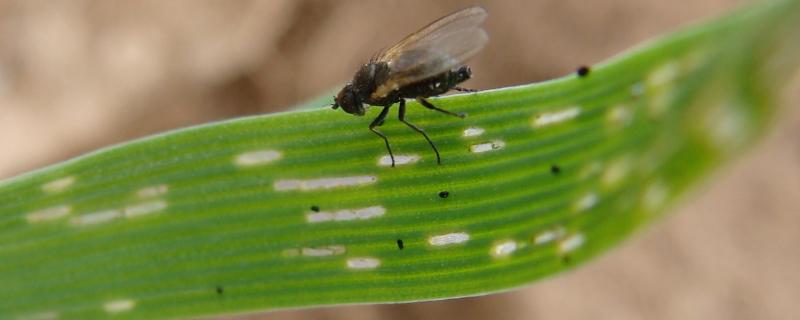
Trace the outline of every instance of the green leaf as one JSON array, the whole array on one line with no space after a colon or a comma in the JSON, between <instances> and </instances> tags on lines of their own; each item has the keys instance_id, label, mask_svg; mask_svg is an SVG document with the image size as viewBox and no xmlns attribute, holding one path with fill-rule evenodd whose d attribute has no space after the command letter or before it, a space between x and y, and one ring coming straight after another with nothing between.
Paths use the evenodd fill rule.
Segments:
<instances>
[{"instance_id":1,"label":"green leaf","mask_svg":"<svg viewBox=\"0 0 800 320\"><path fill-rule=\"evenodd\" d=\"M179 130L115 146L0 183L0 316L15 318L170 318L329 304L413 301L475 295L518 287L578 265L619 243L636 229L656 219L683 194L757 138L771 122L777 91L795 70L800 44L795 32L800 24L800 1L772 1L759 4L705 25L690 28L594 67L586 77L571 75L549 82L432 99L438 107L470 114L465 120L446 116L409 102L410 121L426 129L441 151L441 166L422 137L397 121L387 120L381 130L388 135L400 162L395 169L379 163L386 154L382 141L366 128L377 109L363 119L327 108L251 117Z\"/></svg>"}]
</instances>

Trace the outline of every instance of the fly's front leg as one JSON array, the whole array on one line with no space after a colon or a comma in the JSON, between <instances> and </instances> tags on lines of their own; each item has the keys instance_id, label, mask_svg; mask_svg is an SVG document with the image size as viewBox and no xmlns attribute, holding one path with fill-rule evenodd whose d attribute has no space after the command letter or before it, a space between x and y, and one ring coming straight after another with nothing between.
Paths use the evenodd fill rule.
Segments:
<instances>
[{"instance_id":1,"label":"fly's front leg","mask_svg":"<svg viewBox=\"0 0 800 320\"><path fill-rule=\"evenodd\" d=\"M427 141L434 151L436 155L438 165L441 164L441 161L439 153L436 147L432 141L425 132L424 130L411 123L407 122L405 119L405 100L401 99L399 104L399 108L398 112L399 120L408 126L422 135Z\"/></svg>"},{"instance_id":2,"label":"fly's front leg","mask_svg":"<svg viewBox=\"0 0 800 320\"><path fill-rule=\"evenodd\" d=\"M425 107L429 109L435 110L440 112L443 113L461 118L465 118L465 114L463 113L456 113L443 109L439 108L434 105L424 97L417 97L416 100L418 102Z\"/></svg>"},{"instance_id":3,"label":"fly's front leg","mask_svg":"<svg viewBox=\"0 0 800 320\"><path fill-rule=\"evenodd\" d=\"M391 160L391 167L395 167L395 162L391 148L387 137L382 133L375 128L382 125L389 111L389 107L384 107L380 114L375 118L369 126L370 130L382 138L385 142L386 147L389 153Z\"/></svg>"}]
</instances>

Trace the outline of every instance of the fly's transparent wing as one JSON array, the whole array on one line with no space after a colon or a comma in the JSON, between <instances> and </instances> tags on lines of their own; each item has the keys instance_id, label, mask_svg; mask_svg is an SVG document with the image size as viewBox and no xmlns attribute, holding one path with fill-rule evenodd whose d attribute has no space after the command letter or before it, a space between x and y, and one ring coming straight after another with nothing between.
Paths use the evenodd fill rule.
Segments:
<instances>
[{"instance_id":1,"label":"fly's transparent wing","mask_svg":"<svg viewBox=\"0 0 800 320\"><path fill-rule=\"evenodd\" d=\"M417 82L455 68L474 55L484 47L488 41L488 35L480 26L487 16L486 10L480 7L470 7L458 11L446 16L411 34L393 46L379 53L372 61L377 62L386 62L390 70L387 80L378 87L372 95L373 98L379 98L405 85Z\"/></svg>"}]
</instances>

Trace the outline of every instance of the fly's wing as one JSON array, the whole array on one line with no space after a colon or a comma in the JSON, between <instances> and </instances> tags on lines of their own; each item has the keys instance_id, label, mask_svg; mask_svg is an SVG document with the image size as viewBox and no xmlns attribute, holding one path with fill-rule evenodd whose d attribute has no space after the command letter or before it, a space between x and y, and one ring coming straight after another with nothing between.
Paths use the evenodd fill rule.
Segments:
<instances>
[{"instance_id":1,"label":"fly's wing","mask_svg":"<svg viewBox=\"0 0 800 320\"><path fill-rule=\"evenodd\" d=\"M456 68L483 48L488 41L488 35L480 26L487 16L486 10L480 7L470 7L455 12L436 21L416 32L411 34L395 45L379 53L372 61L377 62L387 62L390 71L387 79L372 94L372 98L380 98L385 96L390 92L408 84L414 83Z\"/></svg>"}]
</instances>

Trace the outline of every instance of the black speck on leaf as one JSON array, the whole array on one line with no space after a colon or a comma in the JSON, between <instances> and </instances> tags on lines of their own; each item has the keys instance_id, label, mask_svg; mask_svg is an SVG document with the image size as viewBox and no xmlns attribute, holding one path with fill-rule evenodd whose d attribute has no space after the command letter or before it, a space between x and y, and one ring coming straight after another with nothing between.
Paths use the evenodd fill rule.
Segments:
<instances>
[{"instance_id":1,"label":"black speck on leaf","mask_svg":"<svg viewBox=\"0 0 800 320\"><path fill-rule=\"evenodd\" d=\"M590 68L586 66L580 66L576 71L576 72L579 77L584 77L588 75L590 71Z\"/></svg>"},{"instance_id":2,"label":"black speck on leaf","mask_svg":"<svg viewBox=\"0 0 800 320\"><path fill-rule=\"evenodd\" d=\"M311 210L315 212L319 212L320 210L319 206L313 205L312 207L311 205Z\"/></svg>"},{"instance_id":3,"label":"black speck on leaf","mask_svg":"<svg viewBox=\"0 0 800 320\"><path fill-rule=\"evenodd\" d=\"M442 198L448 198L449 196L449 192L447 191L443 191L439 192L439 197Z\"/></svg>"},{"instance_id":4,"label":"black speck on leaf","mask_svg":"<svg viewBox=\"0 0 800 320\"><path fill-rule=\"evenodd\" d=\"M402 239L398 239L397 241L397 245L400 250L404 249L404 243Z\"/></svg>"}]
</instances>

